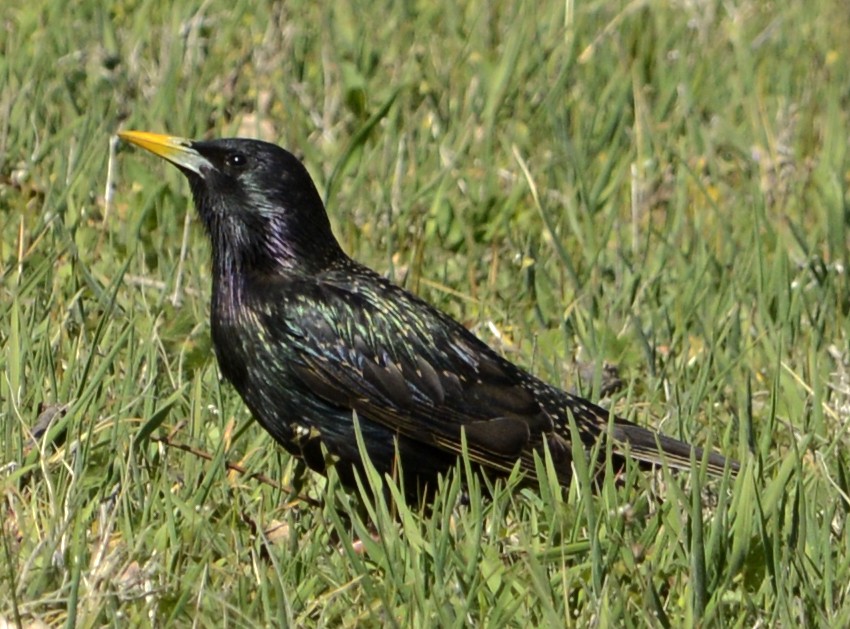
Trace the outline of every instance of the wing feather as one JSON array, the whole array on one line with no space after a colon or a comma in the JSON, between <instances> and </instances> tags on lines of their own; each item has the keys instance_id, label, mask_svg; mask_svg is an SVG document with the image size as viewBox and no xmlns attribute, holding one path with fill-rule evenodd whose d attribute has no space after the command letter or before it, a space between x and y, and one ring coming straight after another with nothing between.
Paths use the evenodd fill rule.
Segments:
<instances>
[{"instance_id":1,"label":"wing feather","mask_svg":"<svg viewBox=\"0 0 850 629\"><path fill-rule=\"evenodd\" d=\"M459 454L463 451L464 434L470 458L481 465L509 472L518 461L527 472L534 474L534 454L547 446L562 478L569 478L570 449L567 414L572 413L587 445L608 433L609 413L593 404L541 382L498 355L464 327L421 300L374 274L356 283L333 277L303 278L303 285L287 287L287 294L297 297L264 311L266 329L275 331L271 342L289 345L291 375L311 394L340 409L349 410L411 440ZM613 418L611 435L619 451L651 463L662 461L662 451L671 455L665 460L675 467L689 467L691 446L640 427L625 420ZM721 474L726 460L712 452L708 460L710 471ZM275 304L266 292L261 303Z\"/></svg>"}]
</instances>

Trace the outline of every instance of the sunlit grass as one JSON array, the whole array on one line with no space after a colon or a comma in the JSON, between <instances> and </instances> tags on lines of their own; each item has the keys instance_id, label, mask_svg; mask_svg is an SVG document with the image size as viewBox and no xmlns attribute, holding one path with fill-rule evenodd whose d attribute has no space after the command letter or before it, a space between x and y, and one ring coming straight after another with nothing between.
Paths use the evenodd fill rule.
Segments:
<instances>
[{"instance_id":1,"label":"sunlit grass","mask_svg":"<svg viewBox=\"0 0 850 629\"><path fill-rule=\"evenodd\" d=\"M3 498L0 556L0 621L23 624L258 626L647 626L850 625L847 451L850 410L847 151L850 24L843 4L681 2L495 3L298 3L258 8L247 2L125 2L116 7L38 0L6 8L0 42L0 474ZM219 379L208 336L209 246L192 220L187 186L177 171L121 146L112 161L114 189L106 189L111 139L120 127L196 137L248 135L276 141L302 156L328 203L335 231L346 251L454 315L500 351L545 379L595 396L605 362L617 365L627 387L606 403L632 419L744 461L737 480L626 470L622 484L607 477L598 488L582 469L564 493L549 476L538 488L507 482L491 486L458 467L427 514L388 491L350 492L304 471L253 422L234 391ZM32 437L44 410L57 412L45 436ZM590 363L592 378L577 378L576 361Z\"/></svg>"}]
</instances>

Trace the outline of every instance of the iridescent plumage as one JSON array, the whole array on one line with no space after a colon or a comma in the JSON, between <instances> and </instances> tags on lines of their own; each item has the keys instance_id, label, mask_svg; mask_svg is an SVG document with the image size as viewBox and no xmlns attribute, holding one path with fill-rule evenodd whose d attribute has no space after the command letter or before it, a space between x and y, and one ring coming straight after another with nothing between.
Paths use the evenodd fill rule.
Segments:
<instances>
[{"instance_id":1,"label":"iridescent plumage","mask_svg":"<svg viewBox=\"0 0 850 629\"><path fill-rule=\"evenodd\" d=\"M303 458L311 468L324 472L326 463L322 445L338 463L342 478L347 480L360 461L352 416L356 412L371 460L383 472L392 472L398 454L410 492L421 490L456 461L464 435L471 460L496 474L510 472L518 460L527 475L535 475L534 455L547 446L561 482L569 482L572 456L570 414L586 447L609 438L615 457L685 469L704 458L702 450L617 417L590 402L553 387L506 360L452 318L348 257L335 240L321 199L306 169L293 155L274 145L253 140L231 139L204 142L129 131L121 136L175 163L189 179L196 207L213 245L212 337L220 368L264 428L290 452ZM738 464L715 453L705 453L709 472L737 471Z\"/></svg>"}]
</instances>

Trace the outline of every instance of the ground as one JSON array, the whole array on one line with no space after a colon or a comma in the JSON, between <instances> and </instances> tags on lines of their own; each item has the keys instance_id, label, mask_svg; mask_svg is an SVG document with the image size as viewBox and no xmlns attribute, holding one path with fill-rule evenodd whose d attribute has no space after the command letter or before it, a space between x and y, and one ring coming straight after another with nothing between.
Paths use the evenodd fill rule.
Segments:
<instances>
[{"instance_id":1,"label":"ground","mask_svg":"<svg viewBox=\"0 0 850 629\"><path fill-rule=\"evenodd\" d=\"M3 14L0 107L0 489L0 625L381 626L847 626L850 622L847 455L850 388L848 345L848 107L850 19L843 1L769 3L753 1L511 2L294 2L256 7L246 0L79 2L13 0ZM428 514L390 494L366 500L303 470L252 421L235 392L219 379L208 336L209 252L180 173L150 156L112 143L115 131L132 128L200 138L244 135L276 141L302 157L326 200L336 233L347 252L455 316L502 353L544 378L597 399L606 364L616 365L625 387L603 402L630 419L735 457L745 466L737 479L628 470L619 483L607 478L598 492L581 465L569 492L553 486L484 488L459 465Z\"/></svg>"}]
</instances>

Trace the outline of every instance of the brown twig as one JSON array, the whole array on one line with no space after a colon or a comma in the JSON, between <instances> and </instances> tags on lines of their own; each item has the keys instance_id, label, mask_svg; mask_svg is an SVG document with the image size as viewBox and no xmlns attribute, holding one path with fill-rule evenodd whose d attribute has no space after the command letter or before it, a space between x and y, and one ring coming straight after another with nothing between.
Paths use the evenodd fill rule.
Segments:
<instances>
[{"instance_id":1,"label":"brown twig","mask_svg":"<svg viewBox=\"0 0 850 629\"><path fill-rule=\"evenodd\" d=\"M264 474L255 472L249 472L247 468L241 464L228 461L225 461L225 467L229 470L244 474L253 479L287 493L295 493L293 489L275 480ZM163 444L189 453L208 461L212 461L214 457L209 453L198 449L183 443L172 441L170 437L161 437L151 436L150 440L154 442ZM296 499L304 502L312 507L322 507L321 503L313 498L297 494Z\"/></svg>"}]
</instances>

